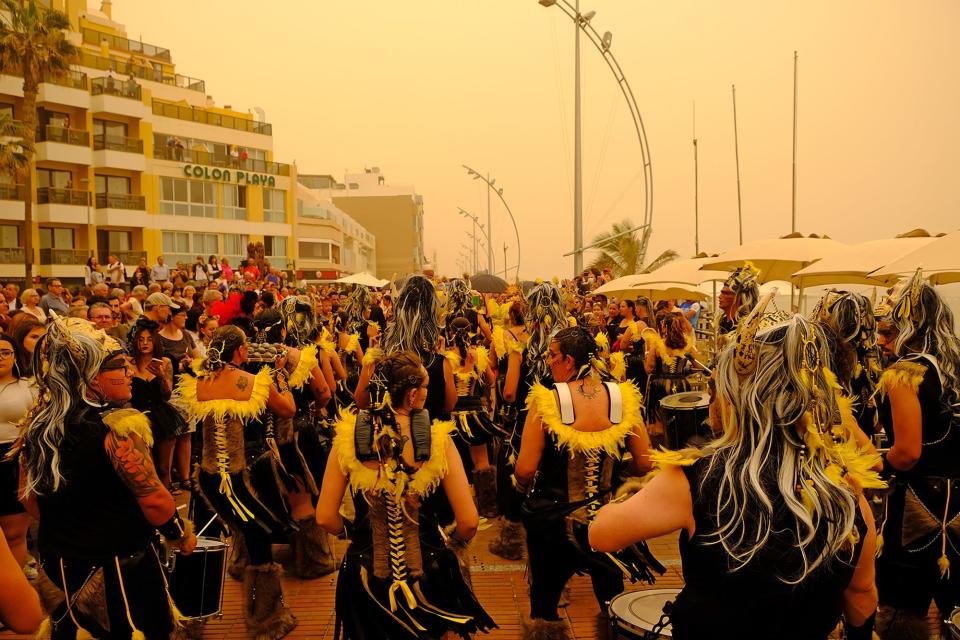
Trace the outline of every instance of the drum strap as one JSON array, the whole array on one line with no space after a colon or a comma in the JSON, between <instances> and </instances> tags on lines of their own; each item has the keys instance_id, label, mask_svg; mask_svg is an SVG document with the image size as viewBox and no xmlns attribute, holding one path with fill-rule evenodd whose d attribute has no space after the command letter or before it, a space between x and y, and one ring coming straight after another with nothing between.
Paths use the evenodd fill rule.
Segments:
<instances>
[{"instance_id":1,"label":"drum strap","mask_svg":"<svg viewBox=\"0 0 960 640\"><path fill-rule=\"evenodd\" d=\"M619 424L623 419L623 399L619 385L614 382L608 381L604 383L608 391L609 413L609 419L612 424Z\"/></svg>"},{"instance_id":2,"label":"drum strap","mask_svg":"<svg viewBox=\"0 0 960 640\"><path fill-rule=\"evenodd\" d=\"M572 397L570 390L569 385L565 383L555 383L554 388L558 396L561 421L564 425L571 425L575 420L575 415Z\"/></svg>"}]
</instances>

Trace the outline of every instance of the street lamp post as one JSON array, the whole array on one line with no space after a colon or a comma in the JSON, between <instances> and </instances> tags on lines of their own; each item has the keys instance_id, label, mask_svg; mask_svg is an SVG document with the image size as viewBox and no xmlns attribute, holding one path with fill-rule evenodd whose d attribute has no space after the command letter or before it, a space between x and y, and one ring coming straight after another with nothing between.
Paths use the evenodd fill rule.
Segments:
<instances>
[{"instance_id":1,"label":"street lamp post","mask_svg":"<svg viewBox=\"0 0 960 640\"><path fill-rule=\"evenodd\" d=\"M515 232L517 243L517 255L516 278L519 282L520 255L520 241L518 229L515 218L503 195L503 188L494 188L496 178L490 178L489 174L485 177L477 171L464 164L462 165L473 178L483 180L488 186L488 228L486 234L488 242L488 258L490 267L489 272L493 275L493 270L492 265L493 261L492 252L492 226L490 226L490 192L492 191L497 194L510 218ZM507 265L505 260L503 273L505 278L507 277Z\"/></svg>"},{"instance_id":2,"label":"street lamp post","mask_svg":"<svg viewBox=\"0 0 960 640\"><path fill-rule=\"evenodd\" d=\"M479 228L483 233L483 237L485 237L487 242L487 246L491 246L490 235L482 222L480 222L478 217L462 208L463 207L458 207L458 212L465 217L471 220L474 226L473 235L476 236L476 229ZM479 271L479 259L474 261L473 268L473 272L476 273ZM477 255L476 240L474 246L474 254ZM488 269L488 273L492 273L492 269Z\"/></svg>"},{"instance_id":3,"label":"street lamp post","mask_svg":"<svg viewBox=\"0 0 960 640\"><path fill-rule=\"evenodd\" d=\"M580 31L584 33L601 54L616 79L628 105L641 148L645 188L644 222L640 227L646 228L641 239L641 255L645 252L652 229L652 167L644 127L637 104L629 84L619 64L611 51L612 33L607 31L601 36L590 23L596 12L591 11L581 14L579 8L579 0L572 4L567 0L539 0L539 4L546 7L556 6L575 22L575 93L574 178L574 265L575 275L582 272L583 258L582 217L582 176L580 82Z\"/></svg>"}]
</instances>

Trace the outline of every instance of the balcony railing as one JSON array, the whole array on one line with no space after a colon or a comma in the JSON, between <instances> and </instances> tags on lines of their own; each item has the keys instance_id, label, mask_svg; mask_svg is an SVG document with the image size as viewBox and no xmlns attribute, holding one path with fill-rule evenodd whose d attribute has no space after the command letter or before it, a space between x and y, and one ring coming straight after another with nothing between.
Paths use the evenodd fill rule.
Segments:
<instances>
[{"instance_id":1,"label":"balcony railing","mask_svg":"<svg viewBox=\"0 0 960 640\"><path fill-rule=\"evenodd\" d=\"M121 36L106 34L90 29L83 29L82 34L83 42L99 45L106 39L109 49L121 51L125 51L169 62L171 61L171 54L169 49L129 39Z\"/></svg>"},{"instance_id":2,"label":"balcony railing","mask_svg":"<svg viewBox=\"0 0 960 640\"><path fill-rule=\"evenodd\" d=\"M24 200L26 191L24 185L20 184L0 184L0 200Z\"/></svg>"},{"instance_id":3,"label":"balcony railing","mask_svg":"<svg viewBox=\"0 0 960 640\"><path fill-rule=\"evenodd\" d=\"M272 124L213 112L200 108L175 104L153 99L153 113L156 115L217 126L266 135L272 135Z\"/></svg>"},{"instance_id":4,"label":"balcony railing","mask_svg":"<svg viewBox=\"0 0 960 640\"><path fill-rule=\"evenodd\" d=\"M145 251L113 251L107 250L107 252L101 254L100 259L101 264L106 264L110 255L114 255L129 269L138 265L140 260L142 259L146 260L147 255Z\"/></svg>"},{"instance_id":5,"label":"balcony railing","mask_svg":"<svg viewBox=\"0 0 960 640\"><path fill-rule=\"evenodd\" d=\"M22 265L25 261L25 253L23 248L16 247L14 248L0 248L0 264L18 264Z\"/></svg>"},{"instance_id":6,"label":"balcony railing","mask_svg":"<svg viewBox=\"0 0 960 640\"><path fill-rule=\"evenodd\" d=\"M45 265L85 265L87 258L87 251L83 250L71 249L41 248L39 251L40 255L40 264Z\"/></svg>"},{"instance_id":7,"label":"balcony railing","mask_svg":"<svg viewBox=\"0 0 960 640\"><path fill-rule=\"evenodd\" d=\"M161 69L150 66L144 66L131 59L122 60L111 58L106 58L82 50L79 64L84 67L106 71L111 70L126 77L132 75L137 78L201 92L205 92L205 84L203 80L177 74L164 74Z\"/></svg>"},{"instance_id":8,"label":"balcony railing","mask_svg":"<svg viewBox=\"0 0 960 640\"><path fill-rule=\"evenodd\" d=\"M158 142L158 137L162 140L164 136L158 135L155 139L154 150L153 154L155 159L162 159L225 168L234 168L246 171L284 176L290 176L290 164L281 163L250 158L246 160L234 159L227 155L221 154L216 154L200 149L189 149L170 147L162 142Z\"/></svg>"},{"instance_id":9,"label":"balcony railing","mask_svg":"<svg viewBox=\"0 0 960 640\"><path fill-rule=\"evenodd\" d=\"M47 126L38 128L38 141L45 142L54 142L89 147L90 143L89 132L80 130L68 129L52 125L45 125Z\"/></svg>"},{"instance_id":10,"label":"balcony railing","mask_svg":"<svg viewBox=\"0 0 960 640\"><path fill-rule=\"evenodd\" d=\"M37 188L37 200L38 204L61 204L83 206L89 206L90 202L90 195L87 191L46 187Z\"/></svg>"},{"instance_id":11,"label":"balcony railing","mask_svg":"<svg viewBox=\"0 0 960 640\"><path fill-rule=\"evenodd\" d=\"M143 153L143 140L117 135L100 134L93 136L94 150L107 150L141 154Z\"/></svg>"},{"instance_id":12,"label":"balcony railing","mask_svg":"<svg viewBox=\"0 0 960 640\"><path fill-rule=\"evenodd\" d=\"M145 198L141 195L127 194L97 193L95 203L96 208L111 208L135 210L145 210Z\"/></svg>"},{"instance_id":13,"label":"balcony railing","mask_svg":"<svg viewBox=\"0 0 960 640\"><path fill-rule=\"evenodd\" d=\"M87 74L79 71L69 70L63 75L55 77L51 74L44 74L42 82L83 90L87 90Z\"/></svg>"},{"instance_id":14,"label":"balcony railing","mask_svg":"<svg viewBox=\"0 0 960 640\"><path fill-rule=\"evenodd\" d=\"M94 78L90 80L91 90L92 95L99 95L104 94L137 100L141 100L142 94L142 88L135 80L131 82L129 78L125 80L116 79L108 76L106 77Z\"/></svg>"}]
</instances>

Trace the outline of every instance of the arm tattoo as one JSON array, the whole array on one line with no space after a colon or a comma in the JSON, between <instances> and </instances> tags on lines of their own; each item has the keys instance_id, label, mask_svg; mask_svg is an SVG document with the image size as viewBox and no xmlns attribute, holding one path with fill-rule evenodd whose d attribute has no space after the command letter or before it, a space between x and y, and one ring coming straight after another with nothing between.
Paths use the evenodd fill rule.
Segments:
<instances>
[{"instance_id":1,"label":"arm tattoo","mask_svg":"<svg viewBox=\"0 0 960 640\"><path fill-rule=\"evenodd\" d=\"M162 489L162 484L157 476L151 454L140 438L129 438L121 437L112 432L108 436L106 442L106 449L114 468L118 475L131 491L136 498L146 497Z\"/></svg>"},{"instance_id":2,"label":"arm tattoo","mask_svg":"<svg viewBox=\"0 0 960 640\"><path fill-rule=\"evenodd\" d=\"M236 381L236 385L238 389L243 390L248 386L248 381L245 375L239 375Z\"/></svg>"}]
</instances>

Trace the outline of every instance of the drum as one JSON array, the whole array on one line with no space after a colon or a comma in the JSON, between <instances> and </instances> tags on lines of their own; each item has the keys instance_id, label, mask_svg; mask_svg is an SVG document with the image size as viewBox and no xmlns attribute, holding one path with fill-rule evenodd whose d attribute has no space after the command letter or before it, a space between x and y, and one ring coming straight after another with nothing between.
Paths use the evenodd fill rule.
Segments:
<instances>
[{"instance_id":1,"label":"drum","mask_svg":"<svg viewBox=\"0 0 960 640\"><path fill-rule=\"evenodd\" d=\"M689 391L666 396L660 402L663 417L666 448L673 450L681 449L689 445L699 445L710 439L712 435L710 427L705 424L709 414L709 394L701 391Z\"/></svg>"},{"instance_id":2,"label":"drum","mask_svg":"<svg viewBox=\"0 0 960 640\"><path fill-rule=\"evenodd\" d=\"M219 540L211 538L199 537L195 551L189 555L175 554L169 581L170 594L177 607L186 618L203 618L220 614L222 609L222 601L227 552L227 545Z\"/></svg>"},{"instance_id":3,"label":"drum","mask_svg":"<svg viewBox=\"0 0 960 640\"><path fill-rule=\"evenodd\" d=\"M651 640L657 638L672 638L671 625L668 623L656 633L653 632L664 613L664 608L669 606L679 593L681 589L650 589L623 593L610 600L608 611L613 638L636 640Z\"/></svg>"},{"instance_id":4,"label":"drum","mask_svg":"<svg viewBox=\"0 0 960 640\"><path fill-rule=\"evenodd\" d=\"M945 627L950 631L950 637L956 640L960 640L960 607L953 609L948 619L944 621Z\"/></svg>"}]
</instances>

